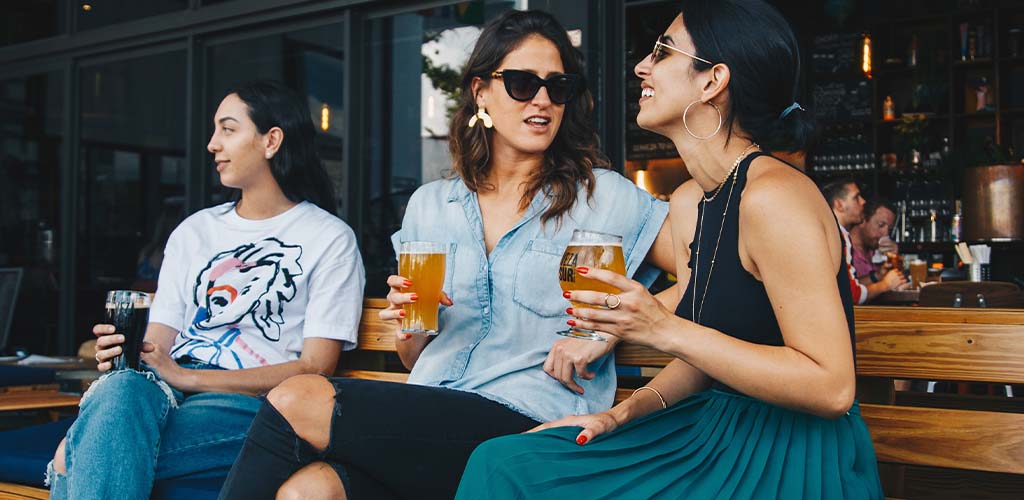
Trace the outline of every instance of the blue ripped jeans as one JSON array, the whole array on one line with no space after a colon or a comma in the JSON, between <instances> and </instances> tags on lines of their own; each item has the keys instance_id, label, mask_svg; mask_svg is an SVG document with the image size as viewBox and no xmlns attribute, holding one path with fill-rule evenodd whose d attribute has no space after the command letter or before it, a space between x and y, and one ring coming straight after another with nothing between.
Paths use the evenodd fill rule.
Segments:
<instances>
[{"instance_id":1,"label":"blue ripped jeans","mask_svg":"<svg viewBox=\"0 0 1024 500\"><path fill-rule=\"evenodd\" d=\"M65 449L66 475L57 474L50 465L46 474L52 500L125 499L148 500L154 481L186 477L195 478L226 475L240 450L249 427L260 405L258 398L237 394L215 393L184 394L170 387L151 371L122 370L105 375L95 382L83 397L78 418L68 431ZM191 369L220 369L214 366L194 361L178 361L181 366Z\"/></svg>"}]
</instances>

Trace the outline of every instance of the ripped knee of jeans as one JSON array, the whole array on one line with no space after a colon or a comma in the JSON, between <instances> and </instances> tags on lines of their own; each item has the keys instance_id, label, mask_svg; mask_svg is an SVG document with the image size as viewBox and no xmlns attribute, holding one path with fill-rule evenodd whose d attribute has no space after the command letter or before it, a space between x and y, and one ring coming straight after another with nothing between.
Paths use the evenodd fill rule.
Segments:
<instances>
[{"instance_id":1,"label":"ripped knee of jeans","mask_svg":"<svg viewBox=\"0 0 1024 500\"><path fill-rule=\"evenodd\" d=\"M54 466L54 462L52 459L47 465L44 477L44 485L47 487L52 487L55 481L61 480L65 478L65 474L58 473Z\"/></svg>"},{"instance_id":2,"label":"ripped knee of jeans","mask_svg":"<svg viewBox=\"0 0 1024 500\"><path fill-rule=\"evenodd\" d=\"M141 375L158 386L165 395L169 403L172 408L178 408L178 403L169 385L164 381L158 378L155 373L149 371L133 370L128 370L121 370L109 372L103 375L92 383L82 397L79 403L79 407L88 399L95 394L99 387L109 382L111 377L122 375L127 376Z\"/></svg>"}]
</instances>

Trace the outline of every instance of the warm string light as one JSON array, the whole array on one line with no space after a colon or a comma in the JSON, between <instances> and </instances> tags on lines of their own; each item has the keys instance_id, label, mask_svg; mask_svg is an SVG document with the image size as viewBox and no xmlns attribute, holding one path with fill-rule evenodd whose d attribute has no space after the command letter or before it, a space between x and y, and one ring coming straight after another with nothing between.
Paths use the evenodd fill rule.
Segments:
<instances>
[{"instance_id":1,"label":"warm string light","mask_svg":"<svg viewBox=\"0 0 1024 500\"><path fill-rule=\"evenodd\" d=\"M321 108L320 119L320 126L321 130L325 132L329 129L330 125L330 111L329 107L327 103L323 103Z\"/></svg>"},{"instance_id":2,"label":"warm string light","mask_svg":"<svg viewBox=\"0 0 1024 500\"><path fill-rule=\"evenodd\" d=\"M864 34L862 44L862 70L866 77L870 79L872 75L871 37L870 34Z\"/></svg>"},{"instance_id":3,"label":"warm string light","mask_svg":"<svg viewBox=\"0 0 1024 500\"><path fill-rule=\"evenodd\" d=\"M88 12L92 10L92 5L88 3L86 3L81 5L81 9L86 12Z\"/></svg>"},{"instance_id":4,"label":"warm string light","mask_svg":"<svg viewBox=\"0 0 1024 500\"><path fill-rule=\"evenodd\" d=\"M646 177L647 170L636 170L635 181L636 185L645 191L650 192L650 190L647 185L647 181Z\"/></svg>"}]
</instances>

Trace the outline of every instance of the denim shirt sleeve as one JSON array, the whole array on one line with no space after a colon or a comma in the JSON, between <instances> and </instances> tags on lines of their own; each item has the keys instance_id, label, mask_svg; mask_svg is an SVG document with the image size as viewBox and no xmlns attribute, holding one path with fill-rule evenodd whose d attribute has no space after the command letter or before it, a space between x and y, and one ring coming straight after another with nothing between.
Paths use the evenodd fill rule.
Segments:
<instances>
[{"instance_id":1,"label":"denim shirt sleeve","mask_svg":"<svg viewBox=\"0 0 1024 500\"><path fill-rule=\"evenodd\" d=\"M668 214L668 203L657 199L641 189L617 172L606 170L597 173L598 182L591 205L596 209L612 228L620 228L618 234L623 235L623 249L626 260L626 275L646 286L650 286L662 270L643 262L657 237Z\"/></svg>"}]
</instances>

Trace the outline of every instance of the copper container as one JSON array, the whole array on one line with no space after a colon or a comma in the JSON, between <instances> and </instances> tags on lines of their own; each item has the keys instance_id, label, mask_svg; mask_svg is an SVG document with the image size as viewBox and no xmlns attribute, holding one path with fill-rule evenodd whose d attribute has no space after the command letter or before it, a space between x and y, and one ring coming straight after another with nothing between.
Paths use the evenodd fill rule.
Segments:
<instances>
[{"instance_id":1,"label":"copper container","mask_svg":"<svg viewBox=\"0 0 1024 500\"><path fill-rule=\"evenodd\" d=\"M994 165L965 169L963 189L963 236L966 241L1000 241L1024 239L1024 165Z\"/></svg>"}]
</instances>

